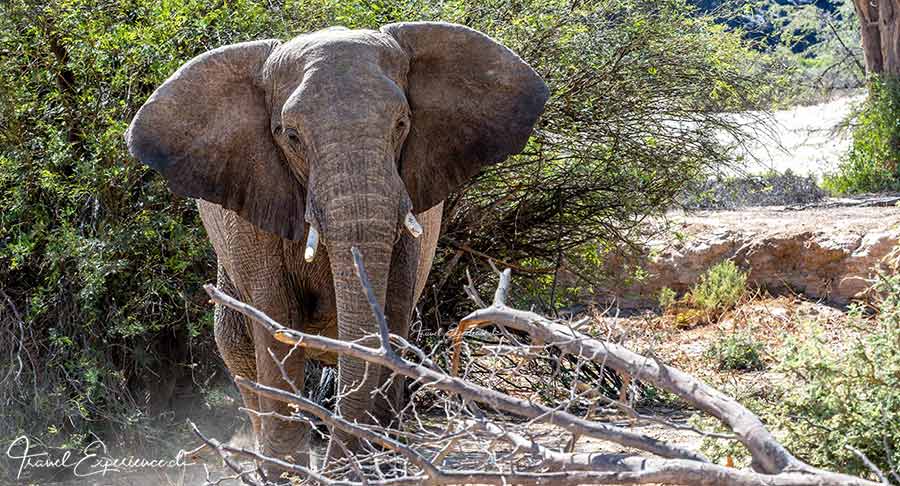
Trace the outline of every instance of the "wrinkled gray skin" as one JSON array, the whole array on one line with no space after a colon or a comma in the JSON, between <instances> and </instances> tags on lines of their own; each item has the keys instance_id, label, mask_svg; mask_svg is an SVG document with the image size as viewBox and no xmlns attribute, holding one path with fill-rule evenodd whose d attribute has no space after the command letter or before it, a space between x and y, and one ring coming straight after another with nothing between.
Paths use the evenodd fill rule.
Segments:
<instances>
[{"instance_id":1,"label":"wrinkled gray skin","mask_svg":"<svg viewBox=\"0 0 900 486\"><path fill-rule=\"evenodd\" d=\"M406 337L413 307L422 290L433 257L440 226L441 204L448 194L486 165L499 162L522 149L549 95L545 84L525 62L489 37L462 26L439 23L391 23L378 31L333 28L299 36L289 41L267 40L235 44L210 51L186 63L153 94L135 117L125 137L132 155L162 173L175 193L198 198L202 219L219 261L218 285L289 327L354 340L378 330L354 270L350 247L359 247L376 295L394 332ZM268 385L291 389L267 353L270 348L280 359L288 350L260 327L227 310L216 309L215 339L230 371ZM339 389L356 389L340 401L340 412L351 421L387 420L401 386L393 386L390 401L371 392L388 378L383 369L368 370L355 359L339 358ZM307 463L303 424L254 417L253 424L262 452ZM304 351L297 349L284 365L298 388L303 388ZM244 393L245 406L261 411L290 412L283 404ZM322 242L311 264L302 258L309 225L318 229ZM402 222L411 210L425 230L420 239L413 238ZM352 449L356 444L350 438L337 434ZM330 455L341 455L332 441Z\"/></svg>"}]
</instances>

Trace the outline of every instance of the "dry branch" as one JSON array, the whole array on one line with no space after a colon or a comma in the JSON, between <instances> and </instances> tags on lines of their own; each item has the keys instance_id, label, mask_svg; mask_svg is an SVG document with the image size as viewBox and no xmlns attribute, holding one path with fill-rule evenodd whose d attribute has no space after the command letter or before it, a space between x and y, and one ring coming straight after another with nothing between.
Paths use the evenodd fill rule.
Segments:
<instances>
[{"instance_id":1,"label":"dry branch","mask_svg":"<svg viewBox=\"0 0 900 486\"><path fill-rule=\"evenodd\" d=\"M290 403L329 426L359 438L363 444L378 445L383 452L357 451L345 464L318 471L292 465L283 467L310 481L324 484L365 485L521 484L526 485L610 484L759 485L874 485L879 483L814 468L793 457L764 427L759 419L736 401L682 371L630 351L621 346L586 336L566 325L529 312L508 308L505 303L511 275L508 269L502 273L492 305L469 314L460 324L460 330L492 323L529 333L533 342L541 342L583 359L610 367L675 394L722 421L751 452L755 471L740 470L709 463L703 455L633 431L568 413L569 402L552 408L471 383L463 377L452 376L438 369L425 353L398 336L387 335L387 325L377 301L371 300L374 318L379 325L378 347L367 347L357 342L346 342L285 328L260 311L225 294L209 284L205 287L213 301L242 313L264 327L282 342L353 357L392 370L395 375L411 378L420 388L440 392L447 423L444 434L436 434L423 425L412 400L397 416L412 412L408 425L417 426L416 432L351 422L297 394L255 383L242 377L235 377L238 385L262 395ZM650 453L656 458L632 454L590 453L557 451L489 418L478 407L479 402L500 411L564 429L575 436L593 437ZM489 446L488 457L479 468L452 468L445 465L462 437L475 437L473 430L481 431L480 442L485 443L484 435L512 446L512 451L500 454ZM240 454L280 466L283 461L215 442L200 436L221 454ZM355 263L363 288L370 291L361 255L354 250ZM382 471L390 454L402 466L391 475ZM408 350L418 362L405 358ZM391 342L401 344L397 351L391 348ZM456 423L466 425L454 433Z\"/></svg>"},{"instance_id":2,"label":"dry branch","mask_svg":"<svg viewBox=\"0 0 900 486\"><path fill-rule=\"evenodd\" d=\"M468 329L487 324L495 324L526 332L534 338L567 352L604 365L642 380L676 395L690 404L720 420L731 429L752 454L754 470L772 474L787 470L802 471L811 467L794 458L767 430L757 416L733 399L679 369L664 364L654 359L642 356L614 343L597 340L573 330L569 327L552 321L532 312L518 310L496 304L496 297L495 304L491 307L475 311L461 321L460 325Z\"/></svg>"},{"instance_id":3,"label":"dry branch","mask_svg":"<svg viewBox=\"0 0 900 486\"><path fill-rule=\"evenodd\" d=\"M205 285L206 289L214 301L244 314L264 326L281 342L349 356L374 364L385 366L400 375L415 379L423 384L470 400L487 404L496 409L533 419L539 418L544 422L559 426L571 432L646 451L666 458L679 458L708 462L701 454L672 445L642 434L632 432L619 427L583 419L572 414L504 394L459 378L452 377L423 365L414 363L379 348L371 348L352 342L346 342L317 335L312 335L286 328L256 309L222 293L212 285Z\"/></svg>"}]
</instances>

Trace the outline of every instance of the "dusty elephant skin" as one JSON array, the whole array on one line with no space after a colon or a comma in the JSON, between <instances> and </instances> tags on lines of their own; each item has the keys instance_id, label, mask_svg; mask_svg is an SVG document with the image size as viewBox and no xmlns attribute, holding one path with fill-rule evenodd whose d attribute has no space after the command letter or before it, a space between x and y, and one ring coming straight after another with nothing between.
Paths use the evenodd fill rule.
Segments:
<instances>
[{"instance_id":1,"label":"dusty elephant skin","mask_svg":"<svg viewBox=\"0 0 900 486\"><path fill-rule=\"evenodd\" d=\"M377 31L333 28L296 37L290 41L266 40L230 45L207 52L185 64L157 89L136 115L125 137L132 155L162 173L173 192L198 199L201 216L219 261L219 285L289 326L354 340L376 331L371 311L354 273L350 247L360 248L376 295L385 310L393 332L404 335L432 261L440 227L442 202L448 194L486 165L499 162L523 148L548 97L548 89L538 75L514 53L483 34L459 25L426 22L390 24ZM264 384L289 389L267 351L281 358L288 350L257 326L228 311L217 309L214 334L224 360L233 373L254 378ZM366 371L359 360L339 359L339 387L356 390L342 399L339 410L350 420L386 419L390 415L388 401L371 393L387 379L383 369ZM253 421L263 453L307 461L302 425L266 417ZM244 394L249 408L286 414L290 411L278 402ZM296 352L286 361L286 369L302 389L304 355ZM328 455L340 455L334 442ZM393 401L401 387L394 386ZM353 447L350 437L340 438Z\"/></svg>"}]
</instances>

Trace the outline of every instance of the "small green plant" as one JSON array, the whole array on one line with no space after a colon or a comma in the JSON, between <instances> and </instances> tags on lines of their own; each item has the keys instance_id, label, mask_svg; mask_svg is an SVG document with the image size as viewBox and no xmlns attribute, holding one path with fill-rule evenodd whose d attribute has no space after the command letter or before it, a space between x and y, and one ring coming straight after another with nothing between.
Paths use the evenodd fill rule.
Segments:
<instances>
[{"instance_id":1,"label":"small green plant","mask_svg":"<svg viewBox=\"0 0 900 486\"><path fill-rule=\"evenodd\" d=\"M644 407L672 408L677 409L684 408L686 405L684 401L676 395L663 389L656 387L649 383L639 382L638 391L635 397L638 405Z\"/></svg>"},{"instance_id":2,"label":"small green plant","mask_svg":"<svg viewBox=\"0 0 900 486\"><path fill-rule=\"evenodd\" d=\"M764 348L763 344L757 341L749 331L742 331L726 335L711 345L705 353L705 357L714 363L717 369L724 371L751 371L764 369L765 365L762 359Z\"/></svg>"},{"instance_id":3,"label":"small green plant","mask_svg":"<svg viewBox=\"0 0 900 486\"><path fill-rule=\"evenodd\" d=\"M741 271L731 260L725 260L710 268L705 274L701 276L699 282L692 288L691 299L698 308L708 313L710 319L735 306L740 300L746 291L747 273Z\"/></svg>"},{"instance_id":4,"label":"small green plant","mask_svg":"<svg viewBox=\"0 0 900 486\"><path fill-rule=\"evenodd\" d=\"M856 119L856 124L853 130L853 142L849 151L835 172L826 176L823 183L826 189L837 194L858 193L900 190L900 80L894 79L874 80L871 86L869 97Z\"/></svg>"},{"instance_id":5,"label":"small green plant","mask_svg":"<svg viewBox=\"0 0 900 486\"><path fill-rule=\"evenodd\" d=\"M665 312L676 302L676 292L668 287L663 287L658 294L658 304L661 310Z\"/></svg>"},{"instance_id":6,"label":"small green plant","mask_svg":"<svg viewBox=\"0 0 900 486\"><path fill-rule=\"evenodd\" d=\"M222 387L214 387L207 390L205 394L205 403L208 408L226 408L230 406L233 401L228 395L227 391Z\"/></svg>"}]
</instances>

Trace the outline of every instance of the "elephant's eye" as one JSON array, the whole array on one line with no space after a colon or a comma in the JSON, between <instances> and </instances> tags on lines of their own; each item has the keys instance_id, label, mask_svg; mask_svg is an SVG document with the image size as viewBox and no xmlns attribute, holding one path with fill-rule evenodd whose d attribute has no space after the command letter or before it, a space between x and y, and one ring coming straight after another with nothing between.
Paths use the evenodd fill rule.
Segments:
<instances>
[{"instance_id":1,"label":"elephant's eye","mask_svg":"<svg viewBox=\"0 0 900 486\"><path fill-rule=\"evenodd\" d=\"M281 139L285 149L295 154L302 156L305 150L305 145L298 131L293 128L285 128L280 132L283 138Z\"/></svg>"},{"instance_id":2,"label":"elephant's eye","mask_svg":"<svg viewBox=\"0 0 900 486\"><path fill-rule=\"evenodd\" d=\"M285 132L289 142L293 145L297 147L301 144L301 140L298 133L295 129L287 129Z\"/></svg>"}]
</instances>

